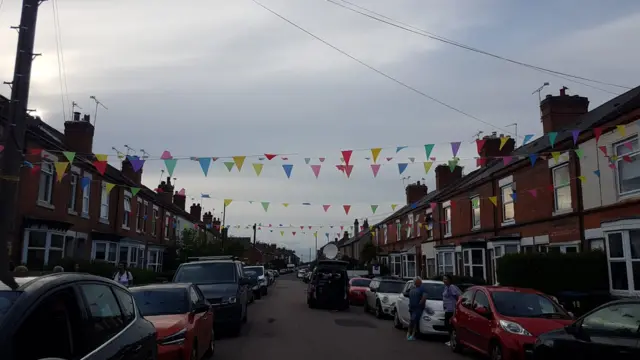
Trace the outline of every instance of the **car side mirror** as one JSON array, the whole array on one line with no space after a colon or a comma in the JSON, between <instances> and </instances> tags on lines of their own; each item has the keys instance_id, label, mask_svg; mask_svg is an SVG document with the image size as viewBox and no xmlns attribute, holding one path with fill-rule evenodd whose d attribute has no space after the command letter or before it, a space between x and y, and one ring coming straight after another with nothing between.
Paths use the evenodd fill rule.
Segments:
<instances>
[{"instance_id":1,"label":"car side mirror","mask_svg":"<svg viewBox=\"0 0 640 360\"><path fill-rule=\"evenodd\" d=\"M484 317L490 317L491 313L489 309L483 306L479 306L475 308L475 312Z\"/></svg>"},{"instance_id":2,"label":"car side mirror","mask_svg":"<svg viewBox=\"0 0 640 360\"><path fill-rule=\"evenodd\" d=\"M194 312L197 313L201 313L209 311L211 309L211 305L203 303L198 305L194 308Z\"/></svg>"},{"instance_id":3,"label":"car side mirror","mask_svg":"<svg viewBox=\"0 0 640 360\"><path fill-rule=\"evenodd\" d=\"M580 331L581 328L579 324L575 323L572 324L567 326L565 326L565 330L568 334L576 336L577 335L579 335Z\"/></svg>"}]
</instances>

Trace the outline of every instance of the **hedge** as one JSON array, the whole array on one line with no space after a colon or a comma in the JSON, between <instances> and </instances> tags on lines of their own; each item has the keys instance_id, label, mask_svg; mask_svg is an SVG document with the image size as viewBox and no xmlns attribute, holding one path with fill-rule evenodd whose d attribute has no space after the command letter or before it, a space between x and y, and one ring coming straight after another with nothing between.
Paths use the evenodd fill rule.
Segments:
<instances>
[{"instance_id":1,"label":"hedge","mask_svg":"<svg viewBox=\"0 0 640 360\"><path fill-rule=\"evenodd\" d=\"M67 271L74 271L76 263L79 265L79 272L105 277L111 279L117 270L117 266L113 265L114 264L98 261L79 261L71 259L63 259L58 265L62 266ZM157 273L151 270L136 268L131 268L127 270L130 271L133 277L135 285L142 285L154 283L160 283L164 281L170 281L173 277L174 271L169 271ZM50 271L53 267L49 266L43 270L45 272Z\"/></svg>"}]
</instances>

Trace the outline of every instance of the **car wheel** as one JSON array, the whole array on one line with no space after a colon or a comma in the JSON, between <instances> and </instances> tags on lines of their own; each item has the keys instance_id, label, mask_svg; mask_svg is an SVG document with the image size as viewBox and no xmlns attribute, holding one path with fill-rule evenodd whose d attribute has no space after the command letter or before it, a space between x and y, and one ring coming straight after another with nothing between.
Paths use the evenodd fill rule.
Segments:
<instances>
[{"instance_id":1,"label":"car wheel","mask_svg":"<svg viewBox=\"0 0 640 360\"><path fill-rule=\"evenodd\" d=\"M382 309L381 303L378 302L375 311L375 316L380 319L384 316L384 313Z\"/></svg>"},{"instance_id":2,"label":"car wheel","mask_svg":"<svg viewBox=\"0 0 640 360\"><path fill-rule=\"evenodd\" d=\"M500 344L496 343L492 345L490 355L490 359L493 360L503 360L502 351Z\"/></svg>"},{"instance_id":3,"label":"car wheel","mask_svg":"<svg viewBox=\"0 0 640 360\"><path fill-rule=\"evenodd\" d=\"M463 351L463 347L459 342L456 329L452 329L450 334L450 338L449 343L451 350L456 353L459 353Z\"/></svg>"},{"instance_id":4,"label":"car wheel","mask_svg":"<svg viewBox=\"0 0 640 360\"><path fill-rule=\"evenodd\" d=\"M211 337L209 346L205 354L205 357L208 358L212 357L214 355L215 351L215 333L213 329L212 329L211 333Z\"/></svg>"},{"instance_id":5,"label":"car wheel","mask_svg":"<svg viewBox=\"0 0 640 360\"><path fill-rule=\"evenodd\" d=\"M394 328L402 330L403 328L403 326L399 319L398 313L397 309L396 309L394 317Z\"/></svg>"}]
</instances>

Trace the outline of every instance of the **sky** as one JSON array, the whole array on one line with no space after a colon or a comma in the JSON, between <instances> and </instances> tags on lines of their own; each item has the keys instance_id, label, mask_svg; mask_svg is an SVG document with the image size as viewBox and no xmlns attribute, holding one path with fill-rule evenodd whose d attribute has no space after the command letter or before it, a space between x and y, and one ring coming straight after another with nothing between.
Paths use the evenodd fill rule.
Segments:
<instances>
[{"instance_id":1,"label":"sky","mask_svg":"<svg viewBox=\"0 0 640 360\"><path fill-rule=\"evenodd\" d=\"M249 237L248 224L263 223L258 240L292 248L306 260L315 244L314 232L318 231L318 247L355 221L367 218L372 225L392 212L391 204L405 205L404 184L422 180L435 189L434 171L424 174L425 144L434 144L435 166L452 158L451 142L461 142L458 156L466 174L475 169L475 135L480 131L515 135L516 122L519 142L525 134L542 135L537 95L531 93L547 81L543 96L567 85L569 93L588 97L592 109L625 90L591 83L598 89L449 45L371 19L322 0L257 0L263 5L367 65L362 64L309 35L250 0L191 0L186 2L162 0L50 0L40 5L35 50L42 55L33 64L30 105L46 122L62 131L73 100L93 117L96 105L89 97L94 96L108 108L98 110L93 153L110 154L110 164L120 167L115 150L140 155L143 148L150 156L143 168L143 184L153 189L158 185L165 164L160 158L165 149L179 160L175 169L176 189L184 188L189 198L220 217L224 199L233 199L226 212L226 225L241 225L230 234ZM461 1L401 0L348 0L353 3L398 21L473 47L530 64L601 81L633 87L640 83L640 43L640 3L634 0L618 0L614 8L599 0L517 2L506 0ZM19 24L20 0L5 0L0 13L0 79L11 81L17 33L7 27ZM337 170L342 150L352 150L350 179ZM369 66L473 117L466 116L396 83ZM378 177L372 177L370 148L382 148ZM233 156L247 156L242 170L228 171L223 163ZM198 162L190 157L218 157L205 177ZM265 163L260 177L255 175L253 163ZM282 164L294 165L290 179L285 175ZM317 180L309 165L322 165ZM266 154L285 154L270 160L259 160ZM398 163L409 163L403 174L399 174ZM5 86L0 93L8 97L11 91ZM342 205L351 205L348 216ZM379 205L374 215L370 205ZM269 202L268 212L260 203ZM332 205L326 213L321 205ZM205 192L211 199L199 198Z\"/></svg>"}]
</instances>

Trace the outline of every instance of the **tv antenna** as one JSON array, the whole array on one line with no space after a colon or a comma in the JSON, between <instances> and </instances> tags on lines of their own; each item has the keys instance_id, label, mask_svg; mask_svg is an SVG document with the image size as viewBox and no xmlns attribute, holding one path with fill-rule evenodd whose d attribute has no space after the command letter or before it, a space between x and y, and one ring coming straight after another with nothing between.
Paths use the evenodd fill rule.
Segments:
<instances>
[{"instance_id":1,"label":"tv antenna","mask_svg":"<svg viewBox=\"0 0 640 360\"><path fill-rule=\"evenodd\" d=\"M481 131L479 131L472 136L476 138L476 140L479 140L481 135L484 133L484 132L480 130ZM475 140L471 142L471 143L475 142Z\"/></svg>"},{"instance_id":2,"label":"tv antenna","mask_svg":"<svg viewBox=\"0 0 640 360\"><path fill-rule=\"evenodd\" d=\"M105 109L106 110L108 110L109 109L94 96L90 96L90 99L94 100L95 104L94 119L94 129L97 121L98 107L101 107Z\"/></svg>"},{"instance_id":3,"label":"tv antenna","mask_svg":"<svg viewBox=\"0 0 640 360\"><path fill-rule=\"evenodd\" d=\"M72 101L71 118L73 121L73 113L74 113L76 108L80 109L81 110L83 109L74 101Z\"/></svg>"},{"instance_id":4,"label":"tv antenna","mask_svg":"<svg viewBox=\"0 0 640 360\"><path fill-rule=\"evenodd\" d=\"M138 150L143 154L142 158L143 160L149 158L149 153L148 153L143 149Z\"/></svg>"},{"instance_id":5,"label":"tv antenna","mask_svg":"<svg viewBox=\"0 0 640 360\"><path fill-rule=\"evenodd\" d=\"M538 96L538 107L542 100L541 97L541 92L545 87L550 85L550 83L548 82L544 82L543 85L538 88L532 92L532 95L536 94L537 92ZM540 114L542 117L542 111L540 108Z\"/></svg>"},{"instance_id":6,"label":"tv antenna","mask_svg":"<svg viewBox=\"0 0 640 360\"><path fill-rule=\"evenodd\" d=\"M117 149L118 148L112 147L112 150L116 151L118 158L120 158L124 157L124 154Z\"/></svg>"},{"instance_id":7,"label":"tv antenna","mask_svg":"<svg viewBox=\"0 0 640 360\"><path fill-rule=\"evenodd\" d=\"M124 146L127 150L126 156L128 156L132 151L135 155L136 151L134 149L129 146L125 144Z\"/></svg>"}]
</instances>

